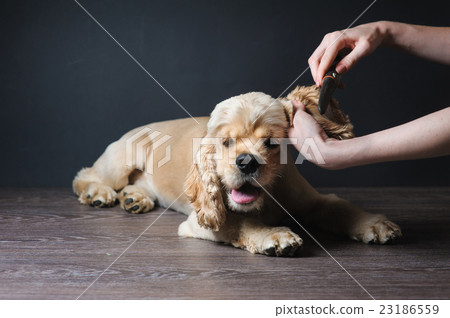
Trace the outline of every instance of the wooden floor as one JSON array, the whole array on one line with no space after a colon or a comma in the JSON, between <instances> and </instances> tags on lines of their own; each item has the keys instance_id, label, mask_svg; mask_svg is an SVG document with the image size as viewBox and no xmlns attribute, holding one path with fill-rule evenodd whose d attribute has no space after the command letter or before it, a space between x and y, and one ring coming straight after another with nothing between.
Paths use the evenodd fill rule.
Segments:
<instances>
[{"instance_id":1,"label":"wooden floor","mask_svg":"<svg viewBox=\"0 0 450 318\"><path fill-rule=\"evenodd\" d=\"M107 267L108 269L79 299L370 299L369 295L313 241L305 233L299 232L305 241L305 248L301 256L296 258L279 258L257 255L225 245L201 240L177 237L177 227L186 217L168 210L110 267L111 263L144 231L165 211L160 209L145 215L131 215L116 207L108 209L97 209L80 205L69 189L15 189L1 188L0 193L0 299L76 299ZM384 246L366 245L313 230L310 231L338 262L376 299L449 299L450 292L450 188L401 188L359 189L320 189L325 193L334 192L371 212L386 214L403 228L404 238L394 244Z\"/></svg>"}]
</instances>

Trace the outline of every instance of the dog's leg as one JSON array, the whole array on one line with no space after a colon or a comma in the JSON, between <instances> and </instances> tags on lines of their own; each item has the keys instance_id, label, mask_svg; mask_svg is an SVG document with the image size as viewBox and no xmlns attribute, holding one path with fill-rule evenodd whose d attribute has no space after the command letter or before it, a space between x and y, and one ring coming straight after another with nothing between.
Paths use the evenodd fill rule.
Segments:
<instances>
[{"instance_id":1,"label":"dog's leg","mask_svg":"<svg viewBox=\"0 0 450 318\"><path fill-rule=\"evenodd\" d=\"M105 185L100 182L90 182L83 180L84 181L77 180L77 189L81 189L79 192L75 191L75 192L79 197L78 199L80 203L97 207L110 207L114 205L116 201L117 195L116 191L108 185ZM86 171L80 171L81 179L85 174L89 174L90 170ZM83 183L81 187L79 183Z\"/></svg>"},{"instance_id":2,"label":"dog's leg","mask_svg":"<svg viewBox=\"0 0 450 318\"><path fill-rule=\"evenodd\" d=\"M192 237L227 243L239 248L245 249L253 253L263 254L273 256L291 256L301 249L303 242L301 238L287 227L272 227L264 225L258 220L234 214L229 214L226 222L219 231L210 231L198 225L196 212L192 212L186 221L179 226L178 234L181 236Z\"/></svg>"},{"instance_id":3,"label":"dog's leg","mask_svg":"<svg viewBox=\"0 0 450 318\"><path fill-rule=\"evenodd\" d=\"M291 256L301 249L303 241L299 236L287 227L275 227L267 226L256 220L249 218L242 217L242 219L238 221L240 224L240 230L238 235L229 237L225 236L233 246L247 250L253 253L263 254L271 256Z\"/></svg>"},{"instance_id":4,"label":"dog's leg","mask_svg":"<svg viewBox=\"0 0 450 318\"><path fill-rule=\"evenodd\" d=\"M310 213L306 213L304 218L307 223L311 223L323 229L331 231L338 234L346 235L355 240L367 243L374 243L383 244L396 238L402 235L400 227L394 223L388 220L386 216L378 214L372 214L365 212L351 203L332 194L321 195Z\"/></svg>"},{"instance_id":5,"label":"dog's leg","mask_svg":"<svg viewBox=\"0 0 450 318\"><path fill-rule=\"evenodd\" d=\"M144 213L150 211L155 206L156 196L154 192L149 188L147 181L145 177L141 177L135 181L133 185L128 185L123 188L118 195L119 202L121 207L126 211L133 214L140 213Z\"/></svg>"},{"instance_id":6,"label":"dog's leg","mask_svg":"<svg viewBox=\"0 0 450 318\"><path fill-rule=\"evenodd\" d=\"M383 215L376 215L368 213L347 201L333 194L323 195L318 193L300 174L291 160L287 166L283 177L283 181L276 185L274 194L279 204L282 204L284 209L280 209L280 215L284 215L287 211L299 222L316 226L324 230L330 231L337 234L349 236L353 239L367 243L376 243L383 244L397 237L401 237L401 231L398 225L390 221Z\"/></svg>"},{"instance_id":7,"label":"dog's leg","mask_svg":"<svg viewBox=\"0 0 450 318\"><path fill-rule=\"evenodd\" d=\"M97 207L102 207L113 206L116 201L117 195L116 191L127 185L128 181L128 177L131 172L125 165L125 160L122 142L118 141L110 145L92 167L82 169L78 173L73 182L73 190L79 197L79 201L83 204L91 205Z\"/></svg>"}]
</instances>

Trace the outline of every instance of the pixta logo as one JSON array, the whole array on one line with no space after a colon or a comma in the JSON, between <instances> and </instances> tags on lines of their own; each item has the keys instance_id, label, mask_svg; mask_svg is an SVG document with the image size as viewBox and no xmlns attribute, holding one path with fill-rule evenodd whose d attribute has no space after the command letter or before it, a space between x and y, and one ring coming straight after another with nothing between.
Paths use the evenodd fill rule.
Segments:
<instances>
[{"instance_id":1,"label":"pixta logo","mask_svg":"<svg viewBox=\"0 0 450 318\"><path fill-rule=\"evenodd\" d=\"M155 150L164 145L172 136L164 134L163 133L152 129L147 126L131 136L126 141L126 166L132 169L138 169L149 174L154 174L155 158L154 159ZM165 148L165 154L163 158L157 161L156 166L158 169L171 160L171 146L169 143Z\"/></svg>"}]
</instances>

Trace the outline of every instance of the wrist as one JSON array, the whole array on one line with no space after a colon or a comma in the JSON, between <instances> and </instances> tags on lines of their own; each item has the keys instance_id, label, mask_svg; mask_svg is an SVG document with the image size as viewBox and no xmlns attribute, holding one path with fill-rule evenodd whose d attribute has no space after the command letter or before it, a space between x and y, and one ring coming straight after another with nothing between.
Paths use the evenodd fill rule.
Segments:
<instances>
[{"instance_id":1,"label":"wrist","mask_svg":"<svg viewBox=\"0 0 450 318\"><path fill-rule=\"evenodd\" d=\"M325 141L322 149L325 163L323 167L327 169L334 170L347 168L369 163L368 155L371 151L370 147L367 146L371 144L368 136L362 136L344 140L338 140L330 138Z\"/></svg>"},{"instance_id":2,"label":"wrist","mask_svg":"<svg viewBox=\"0 0 450 318\"><path fill-rule=\"evenodd\" d=\"M394 45L395 41L395 22L387 21L377 21L379 22L375 22L375 27L381 38L381 46L390 46Z\"/></svg>"},{"instance_id":3,"label":"wrist","mask_svg":"<svg viewBox=\"0 0 450 318\"><path fill-rule=\"evenodd\" d=\"M321 166L326 169L334 170L346 168L346 162L348 165L348 160L346 160L348 154L349 148L349 140L339 140L331 138L327 138L319 147L319 148L323 157L324 164Z\"/></svg>"}]
</instances>

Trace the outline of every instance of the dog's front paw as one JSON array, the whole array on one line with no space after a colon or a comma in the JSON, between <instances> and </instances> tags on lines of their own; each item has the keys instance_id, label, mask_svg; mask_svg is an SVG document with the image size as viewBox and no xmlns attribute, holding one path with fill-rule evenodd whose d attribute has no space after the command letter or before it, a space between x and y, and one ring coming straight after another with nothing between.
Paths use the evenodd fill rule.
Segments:
<instances>
[{"instance_id":1,"label":"dog's front paw","mask_svg":"<svg viewBox=\"0 0 450 318\"><path fill-rule=\"evenodd\" d=\"M383 216L377 216L368 221L363 223L359 230L357 234L353 236L353 239L367 243L384 244L397 238L402 236L402 233L400 227Z\"/></svg>"},{"instance_id":2,"label":"dog's front paw","mask_svg":"<svg viewBox=\"0 0 450 318\"><path fill-rule=\"evenodd\" d=\"M127 186L120 192L118 197L121 207L126 211L133 214L149 212L154 206L154 201L140 191L138 187L132 186Z\"/></svg>"},{"instance_id":3,"label":"dog's front paw","mask_svg":"<svg viewBox=\"0 0 450 318\"><path fill-rule=\"evenodd\" d=\"M80 195L78 199L80 203L97 207L109 207L114 205L117 197L116 191L112 188L108 186L97 183L90 183L86 188Z\"/></svg>"},{"instance_id":4,"label":"dog's front paw","mask_svg":"<svg viewBox=\"0 0 450 318\"><path fill-rule=\"evenodd\" d=\"M269 233L262 237L262 241L257 250L248 249L252 252L272 256L293 256L296 252L301 250L303 244L303 240L295 233L288 228L276 228Z\"/></svg>"}]
</instances>

